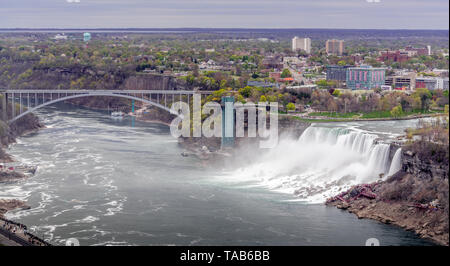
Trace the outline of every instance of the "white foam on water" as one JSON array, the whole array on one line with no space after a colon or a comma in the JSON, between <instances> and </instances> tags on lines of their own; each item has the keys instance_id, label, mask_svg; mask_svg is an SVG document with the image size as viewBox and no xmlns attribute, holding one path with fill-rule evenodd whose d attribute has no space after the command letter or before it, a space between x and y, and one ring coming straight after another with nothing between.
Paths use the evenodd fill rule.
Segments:
<instances>
[{"instance_id":1,"label":"white foam on water","mask_svg":"<svg viewBox=\"0 0 450 266\"><path fill-rule=\"evenodd\" d=\"M323 202L326 198L337 194L355 184L374 182L380 178L380 174L388 174L390 164L389 159L390 145L376 142L378 136L355 128L340 128L318 127L312 126L305 130L298 141L282 140L277 147L266 151L258 156L256 162L241 168L225 176L226 181L239 183L246 182L253 182L274 191L291 194L295 194L302 200L312 203Z\"/></svg>"},{"instance_id":2,"label":"white foam on water","mask_svg":"<svg viewBox=\"0 0 450 266\"><path fill-rule=\"evenodd\" d=\"M392 176L393 175L399 171L401 170L402 164L401 160L402 158L402 150L400 147L395 153L393 158L391 164L388 176Z\"/></svg>"},{"instance_id":3,"label":"white foam on water","mask_svg":"<svg viewBox=\"0 0 450 266\"><path fill-rule=\"evenodd\" d=\"M75 222L78 223L92 223L97 221L101 219L100 218L92 216L88 216L80 220L76 220Z\"/></svg>"}]
</instances>

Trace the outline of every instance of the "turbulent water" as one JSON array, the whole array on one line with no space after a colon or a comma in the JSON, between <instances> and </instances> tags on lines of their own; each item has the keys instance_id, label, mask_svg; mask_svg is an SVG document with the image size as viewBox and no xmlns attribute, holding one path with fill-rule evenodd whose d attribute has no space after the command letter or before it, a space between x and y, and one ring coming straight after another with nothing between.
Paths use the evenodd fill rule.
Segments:
<instances>
[{"instance_id":1,"label":"turbulent water","mask_svg":"<svg viewBox=\"0 0 450 266\"><path fill-rule=\"evenodd\" d=\"M239 158L240 164L217 163L211 166L192 157L180 157L182 150L175 139L170 136L168 128L161 125L135 122L130 119L114 121L105 113L61 105L42 110L39 115L48 128L21 138L8 150L18 161L38 166L37 175L17 183L0 184L0 198L19 198L27 201L31 209L8 213L8 217L29 225L36 234L56 244L63 245L68 238L77 238L82 245L363 245L368 238L378 238L382 245L418 245L429 244L408 232L370 220L359 220L353 215L322 204L312 204L352 184L376 180L380 173L388 173L393 166L389 160L389 145L376 141L380 138L386 140L400 134L408 122L393 124L327 124L311 126L298 140L281 142L277 148L271 150L242 152L247 160Z\"/></svg>"},{"instance_id":2,"label":"turbulent water","mask_svg":"<svg viewBox=\"0 0 450 266\"><path fill-rule=\"evenodd\" d=\"M348 189L352 185L376 181L380 177L380 173L384 176L388 174L390 163L389 156L390 148L389 144L377 143L378 136L358 129L351 129L347 127L328 127L316 125L308 128L301 136L299 140L290 140L282 141L278 147L268 151L255 163L237 170L231 176L239 180L255 179L268 188L296 195L301 199L311 202L324 202L326 198L337 194L344 189Z\"/></svg>"}]
</instances>

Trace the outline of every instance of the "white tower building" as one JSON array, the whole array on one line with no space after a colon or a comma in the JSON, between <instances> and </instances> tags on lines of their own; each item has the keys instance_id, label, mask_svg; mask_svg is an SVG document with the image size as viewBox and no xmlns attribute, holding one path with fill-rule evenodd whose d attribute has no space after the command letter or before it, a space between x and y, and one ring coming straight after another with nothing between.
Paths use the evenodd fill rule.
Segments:
<instances>
[{"instance_id":1,"label":"white tower building","mask_svg":"<svg viewBox=\"0 0 450 266\"><path fill-rule=\"evenodd\" d=\"M311 39L309 38L300 38L296 36L292 40L292 49L294 52L300 50L302 50L309 54L310 54L311 50Z\"/></svg>"}]
</instances>

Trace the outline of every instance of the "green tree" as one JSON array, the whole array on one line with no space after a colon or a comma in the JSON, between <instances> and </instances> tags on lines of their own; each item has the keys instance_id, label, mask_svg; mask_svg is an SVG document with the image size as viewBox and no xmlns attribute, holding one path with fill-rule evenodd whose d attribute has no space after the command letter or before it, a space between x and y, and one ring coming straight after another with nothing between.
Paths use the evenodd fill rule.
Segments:
<instances>
[{"instance_id":1,"label":"green tree","mask_svg":"<svg viewBox=\"0 0 450 266\"><path fill-rule=\"evenodd\" d=\"M336 97L339 97L341 94L340 90L337 89L333 91L332 95Z\"/></svg>"},{"instance_id":2,"label":"green tree","mask_svg":"<svg viewBox=\"0 0 450 266\"><path fill-rule=\"evenodd\" d=\"M296 108L294 103L290 102L291 103L288 103L286 107L288 111L294 111Z\"/></svg>"},{"instance_id":3,"label":"green tree","mask_svg":"<svg viewBox=\"0 0 450 266\"><path fill-rule=\"evenodd\" d=\"M283 69L282 73L281 74L281 78L287 78L292 76L290 71L288 70L290 69Z\"/></svg>"},{"instance_id":4,"label":"green tree","mask_svg":"<svg viewBox=\"0 0 450 266\"><path fill-rule=\"evenodd\" d=\"M345 66L347 64L345 60L340 60L338 63L339 66Z\"/></svg>"},{"instance_id":5,"label":"green tree","mask_svg":"<svg viewBox=\"0 0 450 266\"><path fill-rule=\"evenodd\" d=\"M238 96L237 94L237 98L236 101L239 102L244 103L245 105L246 102L243 96L239 94Z\"/></svg>"},{"instance_id":6,"label":"green tree","mask_svg":"<svg viewBox=\"0 0 450 266\"><path fill-rule=\"evenodd\" d=\"M391 111L390 112L393 117L397 118L403 115L403 110L401 105L396 105L398 106L393 107Z\"/></svg>"},{"instance_id":7,"label":"green tree","mask_svg":"<svg viewBox=\"0 0 450 266\"><path fill-rule=\"evenodd\" d=\"M259 103L260 102L267 102L267 99L265 95L261 95Z\"/></svg>"},{"instance_id":8,"label":"green tree","mask_svg":"<svg viewBox=\"0 0 450 266\"><path fill-rule=\"evenodd\" d=\"M245 87L238 90L238 91L243 97L247 98L251 97L253 88L249 86L247 86Z\"/></svg>"},{"instance_id":9,"label":"green tree","mask_svg":"<svg viewBox=\"0 0 450 266\"><path fill-rule=\"evenodd\" d=\"M423 110L424 111L429 109L429 103L432 97L432 95L428 89L424 88L417 88L415 92L412 95L413 99L415 97L420 98L421 104L421 110Z\"/></svg>"}]
</instances>

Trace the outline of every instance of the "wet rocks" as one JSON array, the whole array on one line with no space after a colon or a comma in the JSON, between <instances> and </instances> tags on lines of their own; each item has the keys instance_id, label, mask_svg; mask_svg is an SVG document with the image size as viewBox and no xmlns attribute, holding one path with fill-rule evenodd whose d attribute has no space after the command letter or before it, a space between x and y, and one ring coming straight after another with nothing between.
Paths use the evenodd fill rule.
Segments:
<instances>
[{"instance_id":1,"label":"wet rocks","mask_svg":"<svg viewBox=\"0 0 450 266\"><path fill-rule=\"evenodd\" d=\"M30 207L26 205L24 201L22 201L15 199L0 199L0 217L1 217L8 211L20 208L25 209L29 209Z\"/></svg>"},{"instance_id":2,"label":"wet rocks","mask_svg":"<svg viewBox=\"0 0 450 266\"><path fill-rule=\"evenodd\" d=\"M7 172L3 171L0 171L0 182L18 181L17 180L27 177L23 174L18 172L12 171Z\"/></svg>"}]
</instances>

